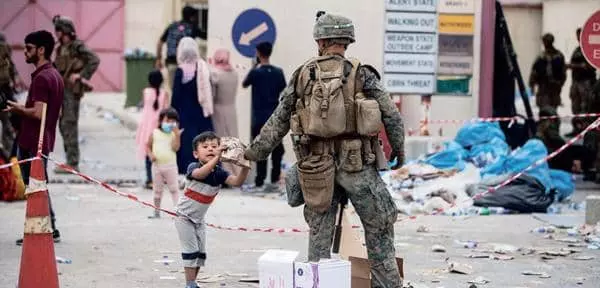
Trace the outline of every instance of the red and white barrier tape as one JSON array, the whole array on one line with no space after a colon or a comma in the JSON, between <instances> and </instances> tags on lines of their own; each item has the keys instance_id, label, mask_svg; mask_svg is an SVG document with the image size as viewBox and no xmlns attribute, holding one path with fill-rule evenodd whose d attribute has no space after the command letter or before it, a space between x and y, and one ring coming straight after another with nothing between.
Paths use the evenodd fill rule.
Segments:
<instances>
[{"instance_id":1,"label":"red and white barrier tape","mask_svg":"<svg viewBox=\"0 0 600 288\"><path fill-rule=\"evenodd\" d=\"M464 120L428 120L426 124L461 124L483 122L500 122L515 121L523 118L514 116L516 117L499 117L479 118L475 118ZM585 114L580 114L560 116L543 116L538 118L538 120L563 119L574 118L585 118L600 117L600 113L583 113Z\"/></svg>"},{"instance_id":2,"label":"red and white barrier tape","mask_svg":"<svg viewBox=\"0 0 600 288\"><path fill-rule=\"evenodd\" d=\"M33 157L31 158L25 159L17 161L18 162L13 162L1 165L0 166L0 170L3 169L11 168L13 166L18 165L29 162L33 161L40 158L36 157Z\"/></svg>"},{"instance_id":3,"label":"red and white barrier tape","mask_svg":"<svg viewBox=\"0 0 600 288\"><path fill-rule=\"evenodd\" d=\"M108 184L80 172L76 171L69 166L63 163L61 163L45 155L43 157L54 163L54 164L67 171L84 179L89 182L100 185L104 188L121 196L124 197L148 207L162 211L172 216L177 217L177 213L172 211L157 207L151 203L140 200L137 196L129 193L122 192ZM228 227L210 223L206 223L207 226L213 228L220 230L234 231L255 232L289 233L301 233L308 232L308 229L286 228L258 228L236 227Z\"/></svg>"},{"instance_id":4,"label":"red and white barrier tape","mask_svg":"<svg viewBox=\"0 0 600 288\"><path fill-rule=\"evenodd\" d=\"M478 199L499 189L509 184L527 172L555 157L584 136L588 132L600 126L600 118L587 127L580 133L576 136L568 141L562 146L554 152L541 159L536 161L526 168L500 184L490 188L486 191L473 196L464 202ZM65 164L59 162L47 156L43 156L61 168L90 182L100 185L110 191L146 206L156 209L176 217L176 213L165 209L159 208L152 204L141 200L135 195L120 191L108 184L74 170ZM253 232L276 233L305 233L310 231L308 229L288 228L259 228L235 227L227 227L210 223L206 223L207 226L219 230L234 231ZM436 215L443 212L446 209L439 209L430 215ZM407 218L415 220L418 216L411 216ZM351 226L355 229L361 226ZM449 208L456 207L456 203ZM429 215L420 215L424 217ZM25 159L31 161L30 159Z\"/></svg>"}]
</instances>

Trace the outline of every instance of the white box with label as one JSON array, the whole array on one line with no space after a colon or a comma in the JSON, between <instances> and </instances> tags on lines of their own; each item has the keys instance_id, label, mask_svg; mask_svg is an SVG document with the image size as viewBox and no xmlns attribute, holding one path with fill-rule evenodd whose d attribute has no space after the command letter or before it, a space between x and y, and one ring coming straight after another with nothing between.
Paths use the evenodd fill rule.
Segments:
<instances>
[{"instance_id":1,"label":"white box with label","mask_svg":"<svg viewBox=\"0 0 600 288\"><path fill-rule=\"evenodd\" d=\"M351 265L349 261L341 260L332 260L323 260L319 262L295 262L295 269L294 278L295 284L295 288L351 288Z\"/></svg>"},{"instance_id":2,"label":"white box with label","mask_svg":"<svg viewBox=\"0 0 600 288\"><path fill-rule=\"evenodd\" d=\"M259 281L259 288L294 288L294 262L300 253L296 251L278 250L268 250L258 259Z\"/></svg>"}]
</instances>

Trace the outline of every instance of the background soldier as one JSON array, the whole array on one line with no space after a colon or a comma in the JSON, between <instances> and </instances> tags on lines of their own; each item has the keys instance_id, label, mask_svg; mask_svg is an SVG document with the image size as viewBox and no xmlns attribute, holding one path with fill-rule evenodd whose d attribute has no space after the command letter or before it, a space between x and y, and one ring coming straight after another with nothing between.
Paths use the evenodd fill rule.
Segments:
<instances>
[{"instance_id":1,"label":"background soldier","mask_svg":"<svg viewBox=\"0 0 600 288\"><path fill-rule=\"evenodd\" d=\"M11 56L12 52L9 44L6 40L4 34L0 33L0 110L6 109L7 101L15 101L14 96L17 89L21 89L25 86L23 81L20 77ZM0 151L7 160L11 155L13 150L12 148L14 143L16 129L19 127L17 118L9 113L0 113Z\"/></svg>"},{"instance_id":2,"label":"background soldier","mask_svg":"<svg viewBox=\"0 0 600 288\"><path fill-rule=\"evenodd\" d=\"M563 54L553 46L554 38L553 34L547 33L542 38L544 50L537 58L534 62L530 76L529 83L531 90L536 96L536 105L540 108L545 106L549 106L555 109L562 104L560 95L562 87L566 79L566 66ZM537 85L537 92L535 89Z\"/></svg>"},{"instance_id":3,"label":"background soldier","mask_svg":"<svg viewBox=\"0 0 600 288\"><path fill-rule=\"evenodd\" d=\"M290 175L298 175L293 193L302 193L305 202L304 215L311 231L309 237L309 262L329 257L338 205L343 197L349 198L364 224L367 249L372 269L372 288L395 288L403 286L395 260L394 226L397 216L397 209L377 171L374 149L380 148L377 137L382 121L399 164L403 162L404 127L401 117L388 94L384 90L377 73L371 66L359 64L358 60L345 58L344 54L349 44L354 43L354 27L351 21L344 17L326 14L319 17L314 28L314 38L318 45L319 57L312 58L304 65L295 71L288 86L282 93L279 105L245 153L246 158L253 161L265 160L290 129L298 162L296 171L291 171Z\"/></svg>"},{"instance_id":4,"label":"background soldier","mask_svg":"<svg viewBox=\"0 0 600 288\"><path fill-rule=\"evenodd\" d=\"M76 170L79 170L79 166L80 153L78 139L78 124L80 105L80 101L83 96L84 92L90 92L92 88L88 81L98 68L100 61L97 55L86 47L83 42L76 37L75 28L73 22L69 19L58 15L53 18L56 35L59 41L59 45L56 50L56 54L55 65L63 77L65 85L65 92L59 128L63 138L65 151L67 160L67 164ZM58 168L54 172L61 173L66 173L66 171Z\"/></svg>"},{"instance_id":5,"label":"background soldier","mask_svg":"<svg viewBox=\"0 0 600 288\"><path fill-rule=\"evenodd\" d=\"M572 85L570 91L570 96L572 103L572 113L577 114L584 113L587 109L588 104L596 78L596 73L594 68L588 63L583 54L580 45L574 51L571 57L571 62L566 66L572 71ZM566 136L573 137L585 128L585 123L590 119L578 118L573 118L573 131ZM578 28L576 32L577 41L580 43L581 28Z\"/></svg>"}]
</instances>

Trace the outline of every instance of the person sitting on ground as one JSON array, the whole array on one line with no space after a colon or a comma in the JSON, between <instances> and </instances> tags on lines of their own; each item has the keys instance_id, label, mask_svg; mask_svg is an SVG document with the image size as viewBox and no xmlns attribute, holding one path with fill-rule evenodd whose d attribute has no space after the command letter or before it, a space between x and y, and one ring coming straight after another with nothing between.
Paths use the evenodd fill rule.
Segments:
<instances>
[{"instance_id":1,"label":"person sitting on ground","mask_svg":"<svg viewBox=\"0 0 600 288\"><path fill-rule=\"evenodd\" d=\"M549 167L552 169L562 170L571 173L583 173L585 180L589 179L593 156L587 147L575 144L568 147L563 151L548 161ZM560 120L555 109L546 105L539 111L539 117L543 119L538 120L536 138L540 139L544 144L549 153L553 153L566 144L566 141L560 135ZM556 117L549 119L547 117Z\"/></svg>"},{"instance_id":2,"label":"person sitting on ground","mask_svg":"<svg viewBox=\"0 0 600 288\"><path fill-rule=\"evenodd\" d=\"M217 195L222 185L241 186L248 175L249 168L243 167L238 175L231 175L220 166L221 154L227 148L221 146L220 139L214 132L208 131L196 136L193 141L193 155L199 161L190 164L187 169L187 180L185 192L178 203L176 211L178 215L175 222L182 248L182 257L184 264L186 283L186 288L197 288L196 279L198 274L206 259L206 236L204 219L207 211Z\"/></svg>"}]
</instances>

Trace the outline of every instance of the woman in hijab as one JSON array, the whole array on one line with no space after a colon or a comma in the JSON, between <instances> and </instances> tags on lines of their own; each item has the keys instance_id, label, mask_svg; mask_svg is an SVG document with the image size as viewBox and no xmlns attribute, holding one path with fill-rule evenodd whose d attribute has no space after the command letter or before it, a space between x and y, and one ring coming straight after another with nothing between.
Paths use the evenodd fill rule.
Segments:
<instances>
[{"instance_id":1,"label":"woman in hijab","mask_svg":"<svg viewBox=\"0 0 600 288\"><path fill-rule=\"evenodd\" d=\"M236 96L238 85L238 74L232 67L230 63L230 52L224 49L220 49L215 52L212 60L211 79L214 107L214 113L212 117L212 121L216 134L220 137L238 137L237 117L236 106ZM233 165L228 165L228 163L223 163L223 168L236 176L238 171L237 166Z\"/></svg>"},{"instance_id":2,"label":"woman in hijab","mask_svg":"<svg viewBox=\"0 0 600 288\"><path fill-rule=\"evenodd\" d=\"M178 67L174 76L171 106L179 112L180 120L180 129L184 130L181 136L181 146L177 154L177 161L179 174L185 174L190 163L194 162L192 142L194 137L203 132L213 130L212 122L210 117L213 113L213 102L210 79L210 71L208 65L200 56L199 48L197 43L193 38L187 37L183 37L179 43L177 50L177 55Z\"/></svg>"}]
</instances>

